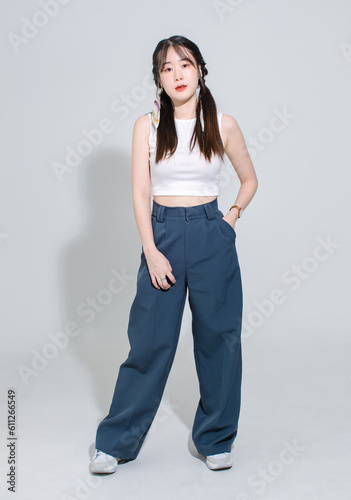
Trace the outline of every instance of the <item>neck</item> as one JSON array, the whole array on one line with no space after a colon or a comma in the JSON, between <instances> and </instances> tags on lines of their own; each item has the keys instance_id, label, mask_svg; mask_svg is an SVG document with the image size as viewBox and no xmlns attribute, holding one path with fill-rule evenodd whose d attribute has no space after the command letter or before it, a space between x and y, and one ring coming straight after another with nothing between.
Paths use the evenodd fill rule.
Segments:
<instances>
[{"instance_id":1,"label":"neck","mask_svg":"<svg viewBox=\"0 0 351 500\"><path fill-rule=\"evenodd\" d=\"M184 102L180 103L180 102L173 101L174 117L175 118L181 120L187 120L192 119L196 117L196 113L197 99L196 93L194 93L194 94L188 101L184 103Z\"/></svg>"}]
</instances>

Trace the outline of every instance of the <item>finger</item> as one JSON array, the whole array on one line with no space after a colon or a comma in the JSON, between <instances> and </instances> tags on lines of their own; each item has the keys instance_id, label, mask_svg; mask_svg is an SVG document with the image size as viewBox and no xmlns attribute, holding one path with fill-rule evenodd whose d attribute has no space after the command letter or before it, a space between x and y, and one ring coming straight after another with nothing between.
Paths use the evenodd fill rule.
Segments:
<instances>
[{"instance_id":1,"label":"finger","mask_svg":"<svg viewBox=\"0 0 351 500\"><path fill-rule=\"evenodd\" d=\"M155 276L155 283L157 284L156 287L156 288L160 289L161 287L163 290L164 286L163 283L167 280L162 280L161 277L157 276Z\"/></svg>"},{"instance_id":2,"label":"finger","mask_svg":"<svg viewBox=\"0 0 351 500\"><path fill-rule=\"evenodd\" d=\"M177 283L176 282L176 280L174 276L171 272L168 272L167 276L169 277L170 281L172 281L173 284Z\"/></svg>"},{"instance_id":3,"label":"finger","mask_svg":"<svg viewBox=\"0 0 351 500\"><path fill-rule=\"evenodd\" d=\"M156 287L154 288L160 289L159 285L158 284L155 276L152 276L152 284Z\"/></svg>"},{"instance_id":4,"label":"finger","mask_svg":"<svg viewBox=\"0 0 351 500\"><path fill-rule=\"evenodd\" d=\"M173 269L169 261L168 262L168 270L166 275L165 273L165 276L169 276L168 277L173 284L177 281L176 280L171 271L173 270Z\"/></svg>"},{"instance_id":5,"label":"finger","mask_svg":"<svg viewBox=\"0 0 351 500\"><path fill-rule=\"evenodd\" d=\"M167 290L170 286L167 280L167 275L165 275L166 279L159 278L159 282L162 288Z\"/></svg>"}]
</instances>

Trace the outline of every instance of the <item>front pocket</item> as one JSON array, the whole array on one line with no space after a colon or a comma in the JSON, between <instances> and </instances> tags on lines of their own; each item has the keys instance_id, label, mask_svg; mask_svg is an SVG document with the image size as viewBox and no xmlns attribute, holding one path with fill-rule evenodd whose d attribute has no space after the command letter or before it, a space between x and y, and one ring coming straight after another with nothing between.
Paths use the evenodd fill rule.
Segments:
<instances>
[{"instance_id":1,"label":"front pocket","mask_svg":"<svg viewBox=\"0 0 351 500\"><path fill-rule=\"evenodd\" d=\"M217 221L218 219L221 223L223 227L224 225L225 230L231 234L232 237L233 235L235 239L236 237L236 232L234 228L225 220L223 219L221 213L219 216L218 214Z\"/></svg>"}]
</instances>

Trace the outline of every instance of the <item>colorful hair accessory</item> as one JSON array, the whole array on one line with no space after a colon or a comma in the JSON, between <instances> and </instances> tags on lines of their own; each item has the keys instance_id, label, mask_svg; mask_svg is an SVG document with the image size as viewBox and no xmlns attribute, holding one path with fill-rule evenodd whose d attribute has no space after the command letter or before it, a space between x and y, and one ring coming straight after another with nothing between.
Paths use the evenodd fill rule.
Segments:
<instances>
[{"instance_id":1,"label":"colorful hair accessory","mask_svg":"<svg viewBox=\"0 0 351 500\"><path fill-rule=\"evenodd\" d=\"M161 88L157 89L156 96L153 107L152 116L152 122L155 129L157 129L160 121L160 115L161 103L160 96L163 91L163 87L159 87Z\"/></svg>"}]
</instances>

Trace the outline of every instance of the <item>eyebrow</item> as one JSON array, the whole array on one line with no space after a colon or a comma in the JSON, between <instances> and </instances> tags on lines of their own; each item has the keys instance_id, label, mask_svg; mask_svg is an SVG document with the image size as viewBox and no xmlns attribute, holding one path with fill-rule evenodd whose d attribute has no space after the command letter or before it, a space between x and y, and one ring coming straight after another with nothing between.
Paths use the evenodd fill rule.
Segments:
<instances>
[{"instance_id":1,"label":"eyebrow","mask_svg":"<svg viewBox=\"0 0 351 500\"><path fill-rule=\"evenodd\" d=\"M188 58L181 58L183 59L179 59L179 61L187 60L190 61L190 59ZM170 61L166 61L165 64L172 63Z\"/></svg>"},{"instance_id":2,"label":"eyebrow","mask_svg":"<svg viewBox=\"0 0 351 500\"><path fill-rule=\"evenodd\" d=\"M187 58L182 58L178 60L181 61L187 61L191 64L193 65L193 61L191 59ZM169 61L167 61L163 63L162 67L163 67L167 64L173 64Z\"/></svg>"}]
</instances>

